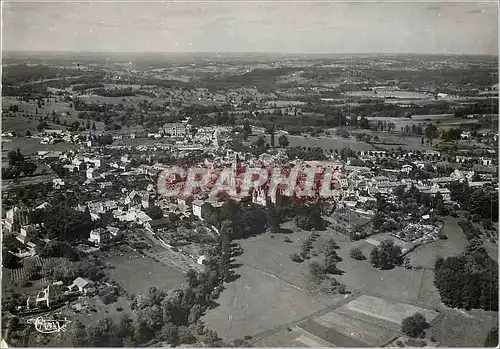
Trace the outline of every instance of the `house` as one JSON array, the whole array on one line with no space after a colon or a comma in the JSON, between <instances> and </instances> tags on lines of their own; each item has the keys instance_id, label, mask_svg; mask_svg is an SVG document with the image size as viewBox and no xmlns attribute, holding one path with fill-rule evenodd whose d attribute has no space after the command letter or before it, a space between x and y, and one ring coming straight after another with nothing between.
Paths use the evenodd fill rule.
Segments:
<instances>
[{"instance_id":1,"label":"house","mask_svg":"<svg viewBox=\"0 0 500 349\"><path fill-rule=\"evenodd\" d=\"M475 165L473 168L474 174L490 177L496 177L498 174L498 167L496 166L489 166L479 165Z\"/></svg>"},{"instance_id":2,"label":"house","mask_svg":"<svg viewBox=\"0 0 500 349\"><path fill-rule=\"evenodd\" d=\"M23 244L27 244L35 233L36 233L37 229L35 225L23 225L20 230L20 234L16 236L17 240L23 243Z\"/></svg>"},{"instance_id":3,"label":"house","mask_svg":"<svg viewBox=\"0 0 500 349\"><path fill-rule=\"evenodd\" d=\"M471 134L470 131L463 131L461 134L461 139L464 140L469 140L471 138Z\"/></svg>"},{"instance_id":4,"label":"house","mask_svg":"<svg viewBox=\"0 0 500 349\"><path fill-rule=\"evenodd\" d=\"M77 156L73 159L72 164L73 165L77 167L81 166L80 165L84 163L84 157L80 155Z\"/></svg>"},{"instance_id":5,"label":"house","mask_svg":"<svg viewBox=\"0 0 500 349\"><path fill-rule=\"evenodd\" d=\"M53 181L53 188L56 189L61 189L65 184L64 180L63 180L60 178L54 178Z\"/></svg>"},{"instance_id":6,"label":"house","mask_svg":"<svg viewBox=\"0 0 500 349\"><path fill-rule=\"evenodd\" d=\"M199 258L198 256L197 263L199 265L204 265L207 260L207 257L205 256L200 256Z\"/></svg>"},{"instance_id":7,"label":"house","mask_svg":"<svg viewBox=\"0 0 500 349\"><path fill-rule=\"evenodd\" d=\"M149 193L147 192L143 194L141 198L141 205L143 209L146 209L152 206L152 201Z\"/></svg>"},{"instance_id":8,"label":"house","mask_svg":"<svg viewBox=\"0 0 500 349\"><path fill-rule=\"evenodd\" d=\"M160 229L168 227L171 223L170 219L166 218L160 218L162 219L151 220L145 223L145 227L152 232L154 232Z\"/></svg>"},{"instance_id":9,"label":"house","mask_svg":"<svg viewBox=\"0 0 500 349\"><path fill-rule=\"evenodd\" d=\"M89 167L86 171L86 178L89 180L93 180L94 178L94 174L93 176L94 169L93 167Z\"/></svg>"},{"instance_id":10,"label":"house","mask_svg":"<svg viewBox=\"0 0 500 349\"><path fill-rule=\"evenodd\" d=\"M108 226L106 228L110 233L113 236L117 236L120 230L118 227Z\"/></svg>"},{"instance_id":11,"label":"house","mask_svg":"<svg viewBox=\"0 0 500 349\"><path fill-rule=\"evenodd\" d=\"M403 165L401 169L401 172L406 174L408 175L412 172L413 168L411 165L405 164L407 165Z\"/></svg>"},{"instance_id":12,"label":"house","mask_svg":"<svg viewBox=\"0 0 500 349\"><path fill-rule=\"evenodd\" d=\"M166 134L176 137L183 137L187 134L187 129L186 124L182 123L166 123L163 128L163 132Z\"/></svg>"},{"instance_id":13,"label":"house","mask_svg":"<svg viewBox=\"0 0 500 349\"><path fill-rule=\"evenodd\" d=\"M182 196L177 199L177 203L181 209L181 210L186 211L193 206L192 205L192 204L194 200L192 196Z\"/></svg>"},{"instance_id":14,"label":"house","mask_svg":"<svg viewBox=\"0 0 500 349\"><path fill-rule=\"evenodd\" d=\"M67 286L69 291L72 292L77 291L85 295L90 293L95 290L94 285L94 283L90 280L79 277L75 279L71 285Z\"/></svg>"},{"instance_id":15,"label":"house","mask_svg":"<svg viewBox=\"0 0 500 349\"><path fill-rule=\"evenodd\" d=\"M206 215L206 214L212 210L212 207L210 203L202 201L203 200L194 200L192 204L192 208L193 214L194 215L201 219L203 219Z\"/></svg>"},{"instance_id":16,"label":"house","mask_svg":"<svg viewBox=\"0 0 500 349\"><path fill-rule=\"evenodd\" d=\"M101 228L93 229L90 233L89 241L98 245L110 241L113 237L111 233L105 229Z\"/></svg>"},{"instance_id":17,"label":"house","mask_svg":"<svg viewBox=\"0 0 500 349\"><path fill-rule=\"evenodd\" d=\"M64 289L61 285L57 285L51 284L41 291L37 293L36 297L29 296L26 301L27 310L28 309L38 308L41 305L46 305L44 306L49 307L58 301L64 293Z\"/></svg>"},{"instance_id":18,"label":"house","mask_svg":"<svg viewBox=\"0 0 500 349\"><path fill-rule=\"evenodd\" d=\"M491 166L492 164L492 158L488 158L482 157L480 159L482 165L485 166Z\"/></svg>"},{"instance_id":19,"label":"house","mask_svg":"<svg viewBox=\"0 0 500 349\"><path fill-rule=\"evenodd\" d=\"M261 188L257 188L259 189L254 189L252 195L252 203L257 204L262 206L266 206L267 202L267 196L263 189Z\"/></svg>"}]
</instances>

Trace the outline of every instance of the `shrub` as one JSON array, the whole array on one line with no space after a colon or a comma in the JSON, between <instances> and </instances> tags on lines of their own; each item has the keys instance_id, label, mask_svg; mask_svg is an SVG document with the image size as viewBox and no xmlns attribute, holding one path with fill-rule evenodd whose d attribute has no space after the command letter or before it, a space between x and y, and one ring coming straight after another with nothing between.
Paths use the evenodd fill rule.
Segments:
<instances>
[{"instance_id":1,"label":"shrub","mask_svg":"<svg viewBox=\"0 0 500 349\"><path fill-rule=\"evenodd\" d=\"M363 254L360 248L352 248L350 251L350 257L356 260L365 260L366 258Z\"/></svg>"}]
</instances>

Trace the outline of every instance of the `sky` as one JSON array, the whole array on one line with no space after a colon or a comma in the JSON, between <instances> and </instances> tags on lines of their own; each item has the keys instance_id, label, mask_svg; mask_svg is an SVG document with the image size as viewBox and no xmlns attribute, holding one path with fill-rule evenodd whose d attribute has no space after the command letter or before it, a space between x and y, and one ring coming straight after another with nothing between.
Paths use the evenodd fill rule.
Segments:
<instances>
[{"instance_id":1,"label":"sky","mask_svg":"<svg viewBox=\"0 0 500 349\"><path fill-rule=\"evenodd\" d=\"M2 39L3 51L66 51L89 52L251 52L294 53L415 53L438 54L498 54L498 5L497 1L483 2L403 2L396 0L385 2L349 1L339 2L288 2L284 1L206 2L187 1L181 2L87 2L4 2L2 8Z\"/></svg>"}]
</instances>

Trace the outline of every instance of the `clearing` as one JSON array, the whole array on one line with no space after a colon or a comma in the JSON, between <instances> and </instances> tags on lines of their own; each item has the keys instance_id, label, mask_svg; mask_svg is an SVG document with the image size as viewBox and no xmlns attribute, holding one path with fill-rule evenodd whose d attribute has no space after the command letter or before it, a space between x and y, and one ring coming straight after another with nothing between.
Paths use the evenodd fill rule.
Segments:
<instances>
[{"instance_id":1,"label":"clearing","mask_svg":"<svg viewBox=\"0 0 500 349\"><path fill-rule=\"evenodd\" d=\"M159 262L156 262L149 258L133 253L127 253L122 256L115 256L105 259L104 262L112 264L113 268L108 268L107 271L113 279L117 281L128 293L147 293L150 287L155 287L166 290L177 288L182 286L185 281L184 274L172 266L167 266Z\"/></svg>"}]
</instances>

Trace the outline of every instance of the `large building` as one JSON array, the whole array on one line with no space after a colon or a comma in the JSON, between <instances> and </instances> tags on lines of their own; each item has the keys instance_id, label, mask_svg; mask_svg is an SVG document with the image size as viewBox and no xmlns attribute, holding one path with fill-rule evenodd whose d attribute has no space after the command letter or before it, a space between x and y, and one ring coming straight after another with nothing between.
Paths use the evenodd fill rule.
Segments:
<instances>
[{"instance_id":1,"label":"large building","mask_svg":"<svg viewBox=\"0 0 500 349\"><path fill-rule=\"evenodd\" d=\"M164 133L175 137L181 137L185 136L187 132L187 128L186 124L182 123L166 123L163 128Z\"/></svg>"}]
</instances>

